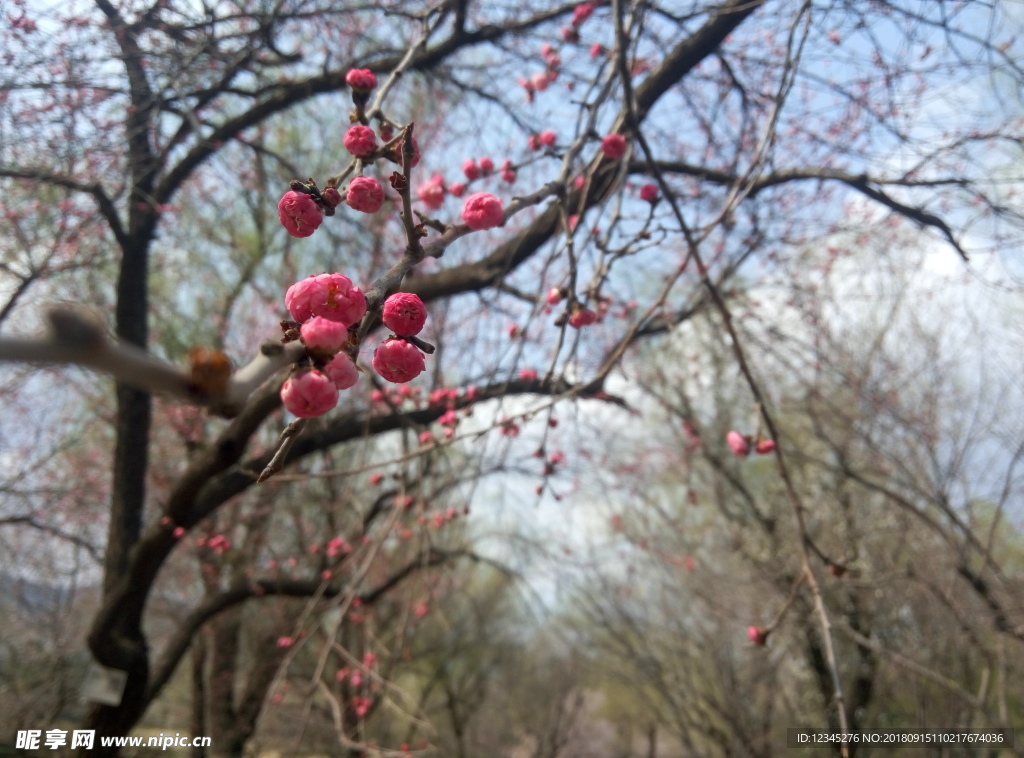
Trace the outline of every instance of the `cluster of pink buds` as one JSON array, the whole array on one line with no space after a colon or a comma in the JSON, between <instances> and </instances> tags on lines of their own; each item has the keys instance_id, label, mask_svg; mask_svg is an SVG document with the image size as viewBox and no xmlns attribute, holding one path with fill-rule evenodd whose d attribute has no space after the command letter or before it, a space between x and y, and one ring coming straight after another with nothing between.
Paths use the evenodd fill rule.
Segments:
<instances>
[{"instance_id":1,"label":"cluster of pink buds","mask_svg":"<svg viewBox=\"0 0 1024 758\"><path fill-rule=\"evenodd\" d=\"M729 447L736 456L743 457L747 456L752 449L759 454L769 454L775 450L776 444L774 440L762 437L758 437L755 441L750 435L745 436L734 430L728 433L726 440Z\"/></svg>"},{"instance_id":2,"label":"cluster of pink buds","mask_svg":"<svg viewBox=\"0 0 1024 758\"><path fill-rule=\"evenodd\" d=\"M412 339L423 329L427 315L425 305L416 294L401 292L390 296L384 304L382 315L383 322L394 334L376 349L373 356L373 366L385 380L398 384L402 384L411 381L425 369L425 357Z\"/></svg>"},{"instance_id":3,"label":"cluster of pink buds","mask_svg":"<svg viewBox=\"0 0 1024 758\"><path fill-rule=\"evenodd\" d=\"M322 415L337 405L339 391L351 388L358 381L358 370L350 357L344 350L350 343L350 328L362 319L366 311L365 295L349 278L340 273L326 274L307 277L293 285L286 291L285 302L293 321L282 324L293 336L298 324L298 335L305 347L313 368L303 368L292 374L281 388L282 402L289 411L298 417L313 417Z\"/></svg>"}]
</instances>

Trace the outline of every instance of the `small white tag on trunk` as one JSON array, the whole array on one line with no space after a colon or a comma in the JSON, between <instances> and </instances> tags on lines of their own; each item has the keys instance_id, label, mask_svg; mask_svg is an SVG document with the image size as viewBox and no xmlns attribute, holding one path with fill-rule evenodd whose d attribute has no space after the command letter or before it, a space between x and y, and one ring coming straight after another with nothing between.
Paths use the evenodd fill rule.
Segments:
<instances>
[{"instance_id":1,"label":"small white tag on trunk","mask_svg":"<svg viewBox=\"0 0 1024 758\"><path fill-rule=\"evenodd\" d=\"M120 705L127 680L128 675L126 671L108 668L93 660L88 668L82 690L82 698L87 701L96 702L115 707Z\"/></svg>"}]
</instances>

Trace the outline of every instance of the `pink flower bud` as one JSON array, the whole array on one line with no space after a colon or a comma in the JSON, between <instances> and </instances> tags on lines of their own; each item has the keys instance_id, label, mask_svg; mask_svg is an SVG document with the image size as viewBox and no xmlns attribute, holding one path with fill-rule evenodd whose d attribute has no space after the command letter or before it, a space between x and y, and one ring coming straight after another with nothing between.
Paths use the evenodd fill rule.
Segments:
<instances>
[{"instance_id":1,"label":"pink flower bud","mask_svg":"<svg viewBox=\"0 0 1024 758\"><path fill-rule=\"evenodd\" d=\"M758 454L768 454L772 452L776 449L776 444L774 440L770 439L760 439L757 443L755 449Z\"/></svg>"},{"instance_id":2,"label":"pink flower bud","mask_svg":"<svg viewBox=\"0 0 1024 758\"><path fill-rule=\"evenodd\" d=\"M502 169L501 176L502 180L510 184L514 183L516 180L517 174L515 170L509 169Z\"/></svg>"},{"instance_id":3,"label":"pink flower bud","mask_svg":"<svg viewBox=\"0 0 1024 758\"><path fill-rule=\"evenodd\" d=\"M281 388L280 395L285 408L295 416L308 418L320 416L334 408L338 400L338 389L326 374L316 370L304 370L291 376Z\"/></svg>"},{"instance_id":4,"label":"pink flower bud","mask_svg":"<svg viewBox=\"0 0 1024 758\"><path fill-rule=\"evenodd\" d=\"M549 146L555 145L557 138L556 134L552 131L546 130L539 133L539 140L542 145Z\"/></svg>"},{"instance_id":5,"label":"pink flower bud","mask_svg":"<svg viewBox=\"0 0 1024 758\"><path fill-rule=\"evenodd\" d=\"M486 176L492 173L494 169L494 164L492 160L488 157L484 157L479 160L479 168L483 176Z\"/></svg>"},{"instance_id":6,"label":"pink flower bud","mask_svg":"<svg viewBox=\"0 0 1024 758\"><path fill-rule=\"evenodd\" d=\"M367 92L371 90L377 86L377 79L374 73L368 69L350 69L346 75L346 82L352 89Z\"/></svg>"},{"instance_id":7,"label":"pink flower bud","mask_svg":"<svg viewBox=\"0 0 1024 758\"><path fill-rule=\"evenodd\" d=\"M314 307L318 307L326 301L328 289L326 284L313 275L290 286L285 294L285 303L288 310L294 320L301 323L306 321L314 315Z\"/></svg>"},{"instance_id":8,"label":"pink flower bud","mask_svg":"<svg viewBox=\"0 0 1024 758\"><path fill-rule=\"evenodd\" d=\"M372 361L374 367L381 376L388 381L396 383L404 383L410 381L420 374L425 368L425 362L423 354L416 346L401 339L388 339L375 350Z\"/></svg>"},{"instance_id":9,"label":"pink flower bud","mask_svg":"<svg viewBox=\"0 0 1024 758\"><path fill-rule=\"evenodd\" d=\"M568 322L571 327L578 329L584 326L593 324L597 318L597 314L592 310L585 308L579 308L572 313Z\"/></svg>"},{"instance_id":10,"label":"pink flower bud","mask_svg":"<svg viewBox=\"0 0 1024 758\"><path fill-rule=\"evenodd\" d=\"M641 187L640 194L641 200L651 203L658 199L658 187L654 184L646 184Z\"/></svg>"},{"instance_id":11,"label":"pink flower bud","mask_svg":"<svg viewBox=\"0 0 1024 758\"><path fill-rule=\"evenodd\" d=\"M383 308L382 319L385 326L397 335L405 337L416 335L423 329L427 315L426 308L419 296L413 293L399 292L388 297Z\"/></svg>"},{"instance_id":12,"label":"pink flower bud","mask_svg":"<svg viewBox=\"0 0 1024 758\"><path fill-rule=\"evenodd\" d=\"M538 374L537 370L531 369L525 369L525 368L520 371L519 376L521 379L528 380L533 380L537 378Z\"/></svg>"},{"instance_id":13,"label":"pink flower bud","mask_svg":"<svg viewBox=\"0 0 1024 758\"><path fill-rule=\"evenodd\" d=\"M603 46L599 43L593 43L590 49L590 54L591 58L597 58L604 54L605 50Z\"/></svg>"},{"instance_id":14,"label":"pink flower bud","mask_svg":"<svg viewBox=\"0 0 1024 758\"><path fill-rule=\"evenodd\" d=\"M359 372L355 365L349 356L343 352L338 352L331 361L324 366L324 372L331 380L338 390L346 390L352 387L358 382L359 376Z\"/></svg>"},{"instance_id":15,"label":"pink flower bud","mask_svg":"<svg viewBox=\"0 0 1024 758\"><path fill-rule=\"evenodd\" d=\"M419 441L421 445L426 445L432 443L434 439L433 433L429 431L425 431L420 433L419 437Z\"/></svg>"},{"instance_id":16,"label":"pink flower bud","mask_svg":"<svg viewBox=\"0 0 1024 758\"><path fill-rule=\"evenodd\" d=\"M381 209L385 196L384 189L376 178L359 176L352 179L349 184L346 193L346 203L355 210L366 213L374 213Z\"/></svg>"},{"instance_id":17,"label":"pink flower bud","mask_svg":"<svg viewBox=\"0 0 1024 758\"><path fill-rule=\"evenodd\" d=\"M558 305L562 299L561 288L553 287L548 291L546 299L548 304L554 306Z\"/></svg>"},{"instance_id":18,"label":"pink flower bud","mask_svg":"<svg viewBox=\"0 0 1024 758\"><path fill-rule=\"evenodd\" d=\"M290 235L301 238L311 236L323 221L323 214L312 197L306 194L289 190L282 197L278 205L278 212L280 221Z\"/></svg>"},{"instance_id":19,"label":"pink flower bud","mask_svg":"<svg viewBox=\"0 0 1024 758\"><path fill-rule=\"evenodd\" d=\"M343 201L343 197L337 188L333 187L327 187L320 193L323 199L331 208L336 207Z\"/></svg>"},{"instance_id":20,"label":"pink flower bud","mask_svg":"<svg viewBox=\"0 0 1024 758\"><path fill-rule=\"evenodd\" d=\"M454 183L448 186L448 190L450 194L457 198L462 197L465 193L466 189L466 185L459 183Z\"/></svg>"},{"instance_id":21,"label":"pink flower bud","mask_svg":"<svg viewBox=\"0 0 1024 758\"><path fill-rule=\"evenodd\" d=\"M742 435L738 432L733 430L727 434L727 443L734 454L741 457L746 456L749 452L749 443L746 437Z\"/></svg>"},{"instance_id":22,"label":"pink flower bud","mask_svg":"<svg viewBox=\"0 0 1024 758\"><path fill-rule=\"evenodd\" d=\"M533 75L530 81L536 91L544 91L549 85L550 81L546 72L540 72Z\"/></svg>"},{"instance_id":23,"label":"pink flower bud","mask_svg":"<svg viewBox=\"0 0 1024 758\"><path fill-rule=\"evenodd\" d=\"M493 228L503 224L503 202L492 194L480 192L470 195L465 201L462 214L463 218L469 227L474 230L480 230Z\"/></svg>"},{"instance_id":24,"label":"pink flower bud","mask_svg":"<svg viewBox=\"0 0 1024 758\"><path fill-rule=\"evenodd\" d=\"M383 480L383 476L380 472L376 472L371 474L369 478L370 483L375 486L380 484Z\"/></svg>"},{"instance_id":25,"label":"pink flower bud","mask_svg":"<svg viewBox=\"0 0 1024 758\"><path fill-rule=\"evenodd\" d=\"M534 134L530 134L528 138L528 148L533 151L537 151L541 148L541 144L539 136Z\"/></svg>"},{"instance_id":26,"label":"pink flower bud","mask_svg":"<svg viewBox=\"0 0 1024 758\"><path fill-rule=\"evenodd\" d=\"M445 189L442 175L436 174L429 180L419 185L417 189L417 194L420 200L431 209L435 210L439 209L443 205L445 194Z\"/></svg>"},{"instance_id":27,"label":"pink flower bud","mask_svg":"<svg viewBox=\"0 0 1024 758\"><path fill-rule=\"evenodd\" d=\"M756 626L750 626L747 631L749 639L757 646L765 646L769 632L770 631Z\"/></svg>"},{"instance_id":28,"label":"pink flower bud","mask_svg":"<svg viewBox=\"0 0 1024 758\"><path fill-rule=\"evenodd\" d=\"M310 349L329 353L337 353L348 341L348 329L345 324L318 316L315 316L302 324L300 333L302 342Z\"/></svg>"},{"instance_id":29,"label":"pink flower bud","mask_svg":"<svg viewBox=\"0 0 1024 758\"><path fill-rule=\"evenodd\" d=\"M601 149L605 156L612 160L618 160L625 154L626 148L626 140L624 136L620 134L611 134L606 136L602 140Z\"/></svg>"},{"instance_id":30,"label":"pink flower bud","mask_svg":"<svg viewBox=\"0 0 1024 758\"><path fill-rule=\"evenodd\" d=\"M372 128L358 124L350 126L343 139L343 144L349 152L358 157L366 157L373 153L377 147L377 140L376 135Z\"/></svg>"},{"instance_id":31,"label":"pink flower bud","mask_svg":"<svg viewBox=\"0 0 1024 758\"><path fill-rule=\"evenodd\" d=\"M582 189L587 181L583 175L575 177L574 182L574 186L578 189Z\"/></svg>"},{"instance_id":32,"label":"pink flower bud","mask_svg":"<svg viewBox=\"0 0 1024 758\"><path fill-rule=\"evenodd\" d=\"M278 638L276 646L283 649L290 648L294 643L293 638L285 636Z\"/></svg>"},{"instance_id":33,"label":"pink flower bud","mask_svg":"<svg viewBox=\"0 0 1024 758\"><path fill-rule=\"evenodd\" d=\"M463 163L462 168L467 180L472 181L478 179L480 175L480 169L475 160L470 158Z\"/></svg>"},{"instance_id":34,"label":"pink flower bud","mask_svg":"<svg viewBox=\"0 0 1024 758\"><path fill-rule=\"evenodd\" d=\"M365 296L359 288L353 285L349 278L339 273L322 274L315 277L317 286L312 289L312 295L317 299L311 302L312 315L321 316L330 320L339 321L347 327L359 322L364 316L366 309ZM286 305L289 297L286 293Z\"/></svg>"},{"instance_id":35,"label":"pink flower bud","mask_svg":"<svg viewBox=\"0 0 1024 758\"><path fill-rule=\"evenodd\" d=\"M585 2L578 5L574 8L573 18L572 22L574 26L578 26L584 22L594 12L594 5L590 2Z\"/></svg>"}]
</instances>

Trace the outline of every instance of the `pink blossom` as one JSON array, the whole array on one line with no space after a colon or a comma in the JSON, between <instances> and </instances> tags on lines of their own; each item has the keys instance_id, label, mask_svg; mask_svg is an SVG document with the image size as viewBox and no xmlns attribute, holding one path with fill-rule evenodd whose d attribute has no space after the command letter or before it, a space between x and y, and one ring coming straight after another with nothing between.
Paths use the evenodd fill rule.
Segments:
<instances>
[{"instance_id":1,"label":"pink blossom","mask_svg":"<svg viewBox=\"0 0 1024 758\"><path fill-rule=\"evenodd\" d=\"M652 203L658 198L658 187L654 184L644 184L640 190L640 196L641 200Z\"/></svg>"},{"instance_id":2,"label":"pink blossom","mask_svg":"<svg viewBox=\"0 0 1024 758\"><path fill-rule=\"evenodd\" d=\"M556 134L552 131L547 130L540 132L539 137L540 143L546 146L551 146L555 145L557 138Z\"/></svg>"},{"instance_id":3,"label":"pink blossom","mask_svg":"<svg viewBox=\"0 0 1024 758\"><path fill-rule=\"evenodd\" d=\"M470 195L465 201L462 214L463 218L469 227L474 230L482 230L497 227L503 223L503 204L501 200L492 194L483 192Z\"/></svg>"},{"instance_id":4,"label":"pink blossom","mask_svg":"<svg viewBox=\"0 0 1024 758\"><path fill-rule=\"evenodd\" d=\"M385 326L397 335L405 337L416 335L423 329L427 315L426 308L419 296L415 294L406 292L399 292L388 297L383 308L382 319Z\"/></svg>"},{"instance_id":5,"label":"pink blossom","mask_svg":"<svg viewBox=\"0 0 1024 758\"><path fill-rule=\"evenodd\" d=\"M449 409L438 419L438 423L444 426L456 426L458 423L458 416L454 409Z\"/></svg>"},{"instance_id":6,"label":"pink blossom","mask_svg":"<svg viewBox=\"0 0 1024 758\"><path fill-rule=\"evenodd\" d=\"M181 539L185 535L186 531L183 527L177 526L172 532L172 536L176 539Z\"/></svg>"},{"instance_id":7,"label":"pink blossom","mask_svg":"<svg viewBox=\"0 0 1024 758\"><path fill-rule=\"evenodd\" d=\"M381 376L388 381L396 383L404 383L410 381L420 374L426 368L423 353L414 345L401 339L388 339L375 350L372 361L374 367Z\"/></svg>"},{"instance_id":8,"label":"pink blossom","mask_svg":"<svg viewBox=\"0 0 1024 758\"><path fill-rule=\"evenodd\" d=\"M301 325L301 340L309 349L331 353L337 353L348 341L348 329L345 324L318 316L315 316Z\"/></svg>"},{"instance_id":9,"label":"pink blossom","mask_svg":"<svg viewBox=\"0 0 1024 758\"><path fill-rule=\"evenodd\" d=\"M307 194L290 190L281 197L278 206L278 213L280 221L290 235L301 238L311 236L323 221L323 214L312 197Z\"/></svg>"},{"instance_id":10,"label":"pink blossom","mask_svg":"<svg viewBox=\"0 0 1024 758\"><path fill-rule=\"evenodd\" d=\"M758 454L768 454L772 452L776 449L776 444L774 440L770 439L760 439L757 443L755 449Z\"/></svg>"},{"instance_id":11,"label":"pink blossom","mask_svg":"<svg viewBox=\"0 0 1024 758\"><path fill-rule=\"evenodd\" d=\"M746 437L734 430L727 433L727 443L734 454L741 457L746 456L749 452L749 443Z\"/></svg>"},{"instance_id":12,"label":"pink blossom","mask_svg":"<svg viewBox=\"0 0 1024 758\"><path fill-rule=\"evenodd\" d=\"M431 209L435 210L439 209L443 205L445 194L445 190L443 178L440 174L435 174L431 179L419 185L417 189L417 194L420 200Z\"/></svg>"},{"instance_id":13,"label":"pink blossom","mask_svg":"<svg viewBox=\"0 0 1024 758\"><path fill-rule=\"evenodd\" d=\"M354 671L351 675L350 682L353 687L359 687L362 683L362 674L358 671Z\"/></svg>"},{"instance_id":14,"label":"pink blossom","mask_svg":"<svg viewBox=\"0 0 1024 758\"><path fill-rule=\"evenodd\" d=\"M316 417L324 414L336 406L338 399L338 389L327 375L317 370L303 370L291 376L283 385L280 391L282 401L287 410L297 417Z\"/></svg>"},{"instance_id":15,"label":"pink blossom","mask_svg":"<svg viewBox=\"0 0 1024 758\"><path fill-rule=\"evenodd\" d=\"M376 389L371 392L370 399L372 403L385 403L385 392Z\"/></svg>"},{"instance_id":16,"label":"pink blossom","mask_svg":"<svg viewBox=\"0 0 1024 758\"><path fill-rule=\"evenodd\" d=\"M749 639L757 646L765 646L769 632L770 631L760 627L754 626L750 626L747 631Z\"/></svg>"},{"instance_id":17,"label":"pink blossom","mask_svg":"<svg viewBox=\"0 0 1024 758\"><path fill-rule=\"evenodd\" d=\"M331 361L324 366L324 372L339 390L346 390L352 387L358 382L359 376L359 372L352 360L345 352L338 352Z\"/></svg>"},{"instance_id":18,"label":"pink blossom","mask_svg":"<svg viewBox=\"0 0 1024 758\"><path fill-rule=\"evenodd\" d=\"M345 79L347 84L354 90L368 92L377 86L377 79L374 73L368 69L352 69L347 72Z\"/></svg>"},{"instance_id":19,"label":"pink blossom","mask_svg":"<svg viewBox=\"0 0 1024 758\"><path fill-rule=\"evenodd\" d=\"M376 178L360 176L352 179L349 184L346 193L346 203L355 210L367 213L374 213L381 209L385 196L384 189Z\"/></svg>"},{"instance_id":20,"label":"pink blossom","mask_svg":"<svg viewBox=\"0 0 1024 758\"><path fill-rule=\"evenodd\" d=\"M326 296L322 302L313 306L313 314L351 326L360 321L366 313L366 305L365 296L359 288L353 285L349 278L339 273L317 275L316 279L326 287Z\"/></svg>"},{"instance_id":21,"label":"pink blossom","mask_svg":"<svg viewBox=\"0 0 1024 758\"><path fill-rule=\"evenodd\" d=\"M536 91L544 91L550 83L550 80L547 72L539 72L531 77L531 83Z\"/></svg>"},{"instance_id":22,"label":"pink blossom","mask_svg":"<svg viewBox=\"0 0 1024 758\"><path fill-rule=\"evenodd\" d=\"M582 189L587 181L583 175L575 177L574 182L574 186L578 189Z\"/></svg>"},{"instance_id":23,"label":"pink blossom","mask_svg":"<svg viewBox=\"0 0 1024 758\"><path fill-rule=\"evenodd\" d=\"M448 186L449 193L455 197L462 197L466 190L466 185L461 183L454 183Z\"/></svg>"},{"instance_id":24,"label":"pink blossom","mask_svg":"<svg viewBox=\"0 0 1024 758\"><path fill-rule=\"evenodd\" d=\"M574 26L578 26L584 22L594 12L594 5L590 2L585 2L578 5L574 8L573 18L572 22Z\"/></svg>"},{"instance_id":25,"label":"pink blossom","mask_svg":"<svg viewBox=\"0 0 1024 758\"><path fill-rule=\"evenodd\" d=\"M546 298L548 304L554 306L558 305L562 299L561 289L557 287L551 287L548 292Z\"/></svg>"},{"instance_id":26,"label":"pink blossom","mask_svg":"<svg viewBox=\"0 0 1024 758\"><path fill-rule=\"evenodd\" d=\"M294 644L293 638L287 636L283 636L278 638L277 643L277 647L284 649L289 648Z\"/></svg>"},{"instance_id":27,"label":"pink blossom","mask_svg":"<svg viewBox=\"0 0 1024 758\"><path fill-rule=\"evenodd\" d=\"M594 311L586 308L579 308L572 313L569 319L569 325L574 328L578 329L584 326L591 325L596 321L597 315Z\"/></svg>"},{"instance_id":28,"label":"pink blossom","mask_svg":"<svg viewBox=\"0 0 1024 758\"><path fill-rule=\"evenodd\" d=\"M611 134L606 136L602 140L601 149L605 156L612 160L618 160L625 154L626 148L626 140L624 136L620 134Z\"/></svg>"},{"instance_id":29,"label":"pink blossom","mask_svg":"<svg viewBox=\"0 0 1024 758\"><path fill-rule=\"evenodd\" d=\"M480 169L475 160L471 158L463 162L462 168L467 180L472 181L478 179L480 175Z\"/></svg>"},{"instance_id":30,"label":"pink blossom","mask_svg":"<svg viewBox=\"0 0 1024 758\"><path fill-rule=\"evenodd\" d=\"M358 124L350 126L343 139L343 144L349 152L358 157L366 157L373 153L377 147L377 140L376 135L372 128Z\"/></svg>"},{"instance_id":31,"label":"pink blossom","mask_svg":"<svg viewBox=\"0 0 1024 758\"><path fill-rule=\"evenodd\" d=\"M486 176L492 173L494 169L494 162L488 157L482 157L479 161L479 168L482 175Z\"/></svg>"},{"instance_id":32,"label":"pink blossom","mask_svg":"<svg viewBox=\"0 0 1024 758\"><path fill-rule=\"evenodd\" d=\"M286 306L293 319L301 323L311 318L314 313L314 308L318 308L327 299L327 285L313 275L290 286L286 292L285 299Z\"/></svg>"},{"instance_id":33,"label":"pink blossom","mask_svg":"<svg viewBox=\"0 0 1024 758\"><path fill-rule=\"evenodd\" d=\"M519 377L524 380L533 380L537 378L538 372L533 369L527 369L523 368L519 373Z\"/></svg>"}]
</instances>

